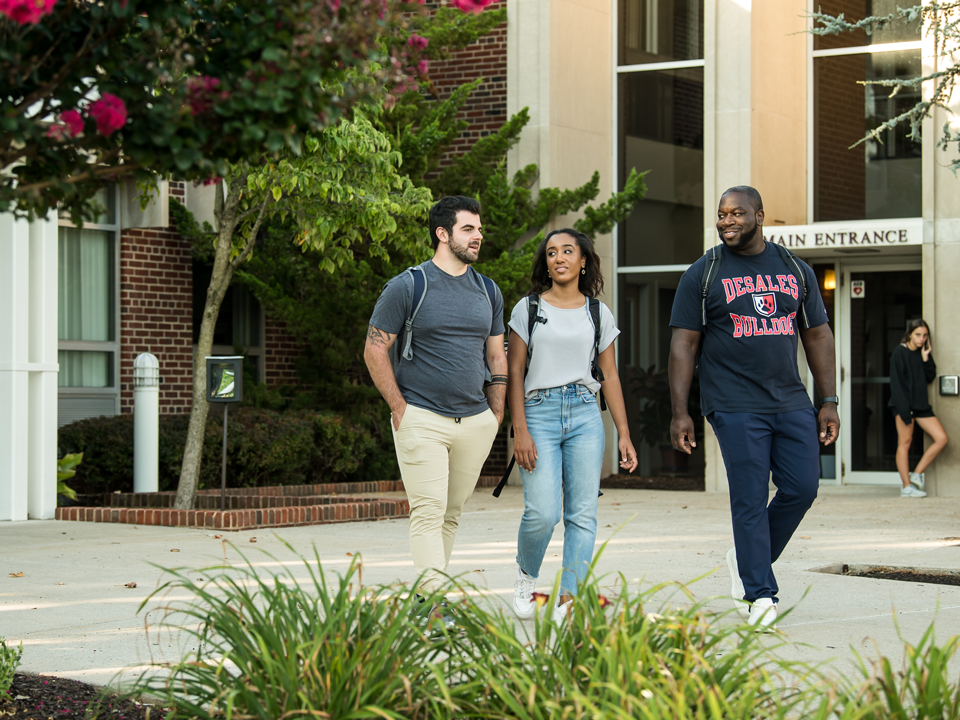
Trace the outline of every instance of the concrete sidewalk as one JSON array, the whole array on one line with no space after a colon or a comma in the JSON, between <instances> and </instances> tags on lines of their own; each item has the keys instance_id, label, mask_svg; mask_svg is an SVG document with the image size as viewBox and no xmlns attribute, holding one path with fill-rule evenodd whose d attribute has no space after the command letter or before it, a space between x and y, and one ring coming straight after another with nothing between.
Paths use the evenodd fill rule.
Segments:
<instances>
[{"instance_id":1,"label":"concrete sidewalk","mask_svg":"<svg viewBox=\"0 0 960 720\"><path fill-rule=\"evenodd\" d=\"M356 553L362 553L364 584L390 583L413 579L405 519L221 534L203 530L42 521L0 524L0 635L24 647L21 669L104 684L134 677L149 660L173 660L189 640L169 634L145 633L145 622L154 623L157 615L136 614L141 601L166 578L156 566L197 568L240 561L242 551L267 574L282 568L259 551L267 551L301 578L307 574L277 536L287 540L298 552L312 557L314 543L327 570L342 571ZM897 489L826 487L775 568L780 585L781 609L793 609L780 623L783 656L811 661L833 660L839 673L851 672L852 648L871 657L880 651L900 666L903 639L915 643L933 621L940 641L960 632L960 587L866 579L810 572L837 563L895 565L960 570L960 498L900 499ZM717 570L689 587L698 599L712 598L710 606L726 611L730 584L723 557L732 543L727 496L663 491L608 490L600 501L598 541L610 541L599 563L600 573L622 572L636 589L667 581L687 581ZM509 603L515 576L516 530L522 510L522 490L508 487L500 499L491 498L489 489L479 489L466 507L450 569ZM542 586L550 585L560 565L562 530L559 526L544 563ZM612 574L603 581L612 588Z\"/></svg>"}]
</instances>

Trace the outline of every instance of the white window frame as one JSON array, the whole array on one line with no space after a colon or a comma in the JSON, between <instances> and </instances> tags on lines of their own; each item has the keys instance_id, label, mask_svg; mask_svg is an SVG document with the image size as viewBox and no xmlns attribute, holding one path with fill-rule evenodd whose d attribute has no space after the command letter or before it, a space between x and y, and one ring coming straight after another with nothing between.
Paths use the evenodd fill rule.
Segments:
<instances>
[{"instance_id":1,"label":"white window frame","mask_svg":"<svg viewBox=\"0 0 960 720\"><path fill-rule=\"evenodd\" d=\"M114 206L114 222L109 224L85 222L83 228L113 233L114 243L113 313L114 335L113 341L83 341L58 339L58 351L88 351L112 353L112 385L100 388L86 387L58 387L58 395L75 397L82 396L90 396L103 397L109 395L114 396L114 414L120 414L120 337L121 333L120 280L121 271L120 262L120 204L119 189L117 185L111 185L109 191L113 194ZM68 218L58 218L58 227L76 228L76 225Z\"/></svg>"}]
</instances>

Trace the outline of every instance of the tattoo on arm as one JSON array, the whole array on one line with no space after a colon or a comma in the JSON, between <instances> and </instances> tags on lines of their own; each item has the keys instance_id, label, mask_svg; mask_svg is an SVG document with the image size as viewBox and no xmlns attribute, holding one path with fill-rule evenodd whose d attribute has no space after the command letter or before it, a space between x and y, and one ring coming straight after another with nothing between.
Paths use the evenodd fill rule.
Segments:
<instances>
[{"instance_id":1,"label":"tattoo on arm","mask_svg":"<svg viewBox=\"0 0 960 720\"><path fill-rule=\"evenodd\" d=\"M391 334L383 331L371 325L368 328L367 338L372 346L381 347L391 340Z\"/></svg>"}]
</instances>

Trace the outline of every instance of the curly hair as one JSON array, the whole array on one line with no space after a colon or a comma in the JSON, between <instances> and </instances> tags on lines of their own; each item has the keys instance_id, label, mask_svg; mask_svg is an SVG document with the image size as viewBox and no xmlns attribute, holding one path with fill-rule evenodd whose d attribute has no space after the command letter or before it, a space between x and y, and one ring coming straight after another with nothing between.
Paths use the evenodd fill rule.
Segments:
<instances>
[{"instance_id":1,"label":"curly hair","mask_svg":"<svg viewBox=\"0 0 960 720\"><path fill-rule=\"evenodd\" d=\"M600 260L594 248L592 240L585 234L571 228L565 228L550 232L545 238L538 249L534 260L531 279L531 294L540 294L552 287L553 282L549 275L546 255L546 251L549 240L555 235L564 234L571 236L575 241L585 261L584 272L578 276L578 289L584 295L590 297L596 297L602 293L604 282L600 266Z\"/></svg>"}]
</instances>

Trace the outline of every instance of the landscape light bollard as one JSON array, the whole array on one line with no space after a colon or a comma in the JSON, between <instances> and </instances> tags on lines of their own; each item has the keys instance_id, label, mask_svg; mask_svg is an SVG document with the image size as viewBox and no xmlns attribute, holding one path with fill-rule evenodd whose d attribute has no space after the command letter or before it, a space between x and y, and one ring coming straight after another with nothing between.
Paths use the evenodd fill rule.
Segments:
<instances>
[{"instance_id":1,"label":"landscape light bollard","mask_svg":"<svg viewBox=\"0 0 960 720\"><path fill-rule=\"evenodd\" d=\"M232 403L239 403L242 399L242 356L207 356L206 361L207 391L206 398L209 403L224 403L222 459L221 484L221 512L225 509L227 439L228 406Z\"/></svg>"},{"instance_id":2,"label":"landscape light bollard","mask_svg":"<svg viewBox=\"0 0 960 720\"><path fill-rule=\"evenodd\" d=\"M150 353L141 353L134 361L134 492L158 492L159 445L159 363L156 357Z\"/></svg>"}]
</instances>

